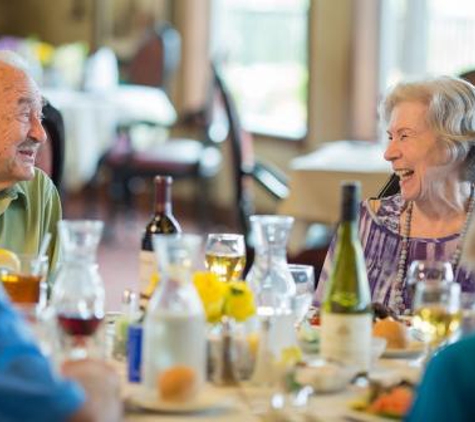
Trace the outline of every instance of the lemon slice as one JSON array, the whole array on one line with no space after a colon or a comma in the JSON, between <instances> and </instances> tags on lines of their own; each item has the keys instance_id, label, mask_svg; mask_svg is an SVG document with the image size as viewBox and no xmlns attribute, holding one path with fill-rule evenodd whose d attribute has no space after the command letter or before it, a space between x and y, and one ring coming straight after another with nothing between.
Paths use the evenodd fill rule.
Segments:
<instances>
[{"instance_id":1,"label":"lemon slice","mask_svg":"<svg viewBox=\"0 0 475 422\"><path fill-rule=\"evenodd\" d=\"M1 249L0 247L0 268L4 268L10 271L15 272L19 272L21 268L21 264L19 259L17 255L14 253L6 249Z\"/></svg>"}]
</instances>

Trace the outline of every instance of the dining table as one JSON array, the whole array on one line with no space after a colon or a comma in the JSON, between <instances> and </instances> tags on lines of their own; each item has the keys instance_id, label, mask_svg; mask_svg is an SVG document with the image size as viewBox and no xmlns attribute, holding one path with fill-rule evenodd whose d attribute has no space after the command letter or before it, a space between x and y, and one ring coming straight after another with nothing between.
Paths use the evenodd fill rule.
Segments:
<instances>
[{"instance_id":1,"label":"dining table","mask_svg":"<svg viewBox=\"0 0 475 422\"><path fill-rule=\"evenodd\" d=\"M289 403L290 394L282 395L282 389L275 384L270 387L257 386L250 380L239 381L235 386L219 386L207 381L195 403L187 404L160 402L154 392L148 392L140 382L128 382L126 359L121 351L118 356L115 344L115 322L121 313L111 312L106 319L106 357L116 370L120 377L122 386L121 394L124 402L124 422L150 422L158 420L162 422L256 422L260 421L283 422L388 422L386 418L352 409L353 404L368 395L368 379L387 385L395 385L403 380L416 384L420 378L422 371L420 358L424 348L411 346L406 349L394 350L379 348L378 355L373 353L371 367L367 378L362 378L357 382L350 383L334 392L324 393L320 391L316 393L309 392L299 406L280 408L283 398ZM318 364L322 361L317 349L306 347L299 339L303 360L308 365Z\"/></svg>"},{"instance_id":2,"label":"dining table","mask_svg":"<svg viewBox=\"0 0 475 422\"><path fill-rule=\"evenodd\" d=\"M132 125L136 123L145 123L166 129L175 123L177 116L176 110L165 92L159 88L137 85L119 85L106 90L77 90L65 88L42 88L42 94L49 102L61 112L64 121L65 131L65 149L64 182L65 190L71 192L78 191L92 179L96 171L100 158L115 141L118 128L125 125Z\"/></svg>"},{"instance_id":3,"label":"dining table","mask_svg":"<svg viewBox=\"0 0 475 422\"><path fill-rule=\"evenodd\" d=\"M289 162L289 196L279 203L277 213L283 215L289 215L294 217L296 221L289 250L301 249L298 239L303 239L309 225L316 223L331 226L338 222L340 211L341 183L345 181L359 181L361 185L361 198L375 197L391 173L391 166L384 158L385 145L379 141L341 140L324 143L314 151L294 158Z\"/></svg>"},{"instance_id":4,"label":"dining table","mask_svg":"<svg viewBox=\"0 0 475 422\"><path fill-rule=\"evenodd\" d=\"M310 396L306 405L299 407L288 407L283 410L278 406L279 394L277 389L253 387L250 382L243 382L239 386L227 387L217 387L210 384L206 385L204 393L212 396L209 406L200 410L187 409L186 404L183 410L179 411L179 406L170 411L157 409L152 410L133 405L134 399L144 393L140 385L127 383L124 377L123 394L125 402L125 422L149 422L159 420L165 422L188 422L199 421L222 422L252 422L256 421L289 422L388 422L386 418L356 410L352 407L355 402L360 401L367 395L368 389L366 385L350 385L341 391L333 393L318 393ZM418 381L421 372L420 367L413 365L411 360L403 359L379 359L370 372L370 377L381 382L396 383L401 380ZM284 417L289 411L293 418Z\"/></svg>"}]
</instances>

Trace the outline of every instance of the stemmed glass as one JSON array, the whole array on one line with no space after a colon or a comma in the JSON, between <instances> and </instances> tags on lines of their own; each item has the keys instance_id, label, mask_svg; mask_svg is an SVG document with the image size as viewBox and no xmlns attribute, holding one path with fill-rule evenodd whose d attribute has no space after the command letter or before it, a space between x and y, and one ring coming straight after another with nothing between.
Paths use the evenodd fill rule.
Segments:
<instances>
[{"instance_id":1,"label":"stemmed glass","mask_svg":"<svg viewBox=\"0 0 475 422\"><path fill-rule=\"evenodd\" d=\"M407 288L408 288L411 301L413 301L417 283L427 281L441 281L452 282L454 278L453 270L451 264L447 262L441 261L419 260L414 260L409 267L407 275L408 284ZM414 311L414 304L413 309Z\"/></svg>"},{"instance_id":2,"label":"stemmed glass","mask_svg":"<svg viewBox=\"0 0 475 422\"><path fill-rule=\"evenodd\" d=\"M434 350L450 340L450 338L460 327L462 315L461 308L461 289L458 283L453 282L453 273L449 263L433 263L430 265L426 261L424 271L419 271L420 279L415 283L413 303L413 307L415 314L413 318L413 325L415 329L419 330L426 345L426 354L425 359L428 359Z\"/></svg>"},{"instance_id":3,"label":"stemmed glass","mask_svg":"<svg viewBox=\"0 0 475 422\"><path fill-rule=\"evenodd\" d=\"M213 233L208 235L205 250L205 261L207 269L217 275L221 282L227 282L237 280L241 277L245 266L246 258L246 253L245 249L244 236L240 234L226 233Z\"/></svg>"},{"instance_id":4,"label":"stemmed glass","mask_svg":"<svg viewBox=\"0 0 475 422\"><path fill-rule=\"evenodd\" d=\"M103 356L103 340L99 328L104 317L105 299L105 293L103 284L96 261L96 253L103 227L103 223L99 221L78 220L74 221L61 220L58 225L61 238L61 244L63 259L59 267L52 294L51 305L57 321L59 340L62 348L61 352L67 359L79 359L93 356L98 357Z\"/></svg>"},{"instance_id":5,"label":"stemmed glass","mask_svg":"<svg viewBox=\"0 0 475 422\"><path fill-rule=\"evenodd\" d=\"M293 300L293 309L297 323L301 322L308 310L312 301L315 285L314 267L309 265L293 264L289 264L288 267L296 286L296 294Z\"/></svg>"}]
</instances>

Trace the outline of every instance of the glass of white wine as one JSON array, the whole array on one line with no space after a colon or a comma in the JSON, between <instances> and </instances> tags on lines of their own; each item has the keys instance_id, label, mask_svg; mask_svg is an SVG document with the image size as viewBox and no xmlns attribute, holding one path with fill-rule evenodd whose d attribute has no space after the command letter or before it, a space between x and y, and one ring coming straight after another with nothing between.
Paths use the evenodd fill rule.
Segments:
<instances>
[{"instance_id":1,"label":"glass of white wine","mask_svg":"<svg viewBox=\"0 0 475 422\"><path fill-rule=\"evenodd\" d=\"M412 310L415 310L414 305L415 289L419 282L436 282L440 281L451 282L454 280L454 276L452 266L449 262L428 260L414 260L409 267L407 275L407 287L409 296L412 303Z\"/></svg>"},{"instance_id":2,"label":"glass of white wine","mask_svg":"<svg viewBox=\"0 0 475 422\"><path fill-rule=\"evenodd\" d=\"M442 346L449 341L452 336L458 331L461 325L462 316L461 303L461 292L460 285L451 280L441 279L433 279L430 278L416 282L413 303L415 313L413 319L413 325L415 329L419 330L426 344L426 359L430 358L432 351Z\"/></svg>"},{"instance_id":3,"label":"glass of white wine","mask_svg":"<svg viewBox=\"0 0 475 422\"><path fill-rule=\"evenodd\" d=\"M240 279L246 263L246 254L244 236L240 234L228 233L210 233L207 238L205 250L205 261L207 269L211 272L215 273L222 282L228 282Z\"/></svg>"}]
</instances>

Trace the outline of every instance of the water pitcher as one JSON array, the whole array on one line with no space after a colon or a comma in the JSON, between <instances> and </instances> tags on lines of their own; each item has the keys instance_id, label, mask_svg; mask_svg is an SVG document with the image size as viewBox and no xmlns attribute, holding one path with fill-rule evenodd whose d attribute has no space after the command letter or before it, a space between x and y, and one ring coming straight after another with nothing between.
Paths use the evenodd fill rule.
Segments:
<instances>
[{"instance_id":1,"label":"water pitcher","mask_svg":"<svg viewBox=\"0 0 475 422\"><path fill-rule=\"evenodd\" d=\"M289 303L288 300L296 294L296 288L295 283L289 270L286 255L286 248L290 232L294 219L288 216L258 215L253 215L250 218L255 244L255 256L253 265L246 279L254 293L258 309L258 313L269 312Z\"/></svg>"},{"instance_id":2,"label":"water pitcher","mask_svg":"<svg viewBox=\"0 0 475 422\"><path fill-rule=\"evenodd\" d=\"M159 284L152 297L147 310L144 323L143 361L142 371L145 387L149 390L157 390L162 399L185 399L197 393L205 381L206 367L206 326L204 310L199 296L192 282L192 272L196 265L200 250L201 239L198 235L178 234L176 235L154 235L153 240L154 249L157 258L159 274ZM181 388L174 392L168 386L174 378L182 381ZM169 397L169 394L176 394L180 397Z\"/></svg>"}]
</instances>

